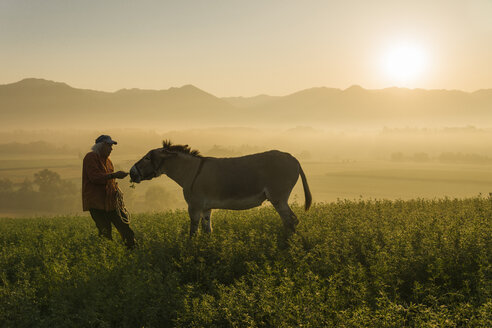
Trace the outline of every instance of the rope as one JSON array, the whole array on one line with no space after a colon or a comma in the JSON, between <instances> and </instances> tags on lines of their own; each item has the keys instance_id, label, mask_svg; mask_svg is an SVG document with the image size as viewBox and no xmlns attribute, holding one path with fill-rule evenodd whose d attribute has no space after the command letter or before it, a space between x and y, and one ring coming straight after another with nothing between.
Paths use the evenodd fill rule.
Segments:
<instances>
[{"instance_id":1,"label":"rope","mask_svg":"<svg viewBox=\"0 0 492 328\"><path fill-rule=\"evenodd\" d=\"M130 215L128 211L125 206L123 198L123 192L117 186L116 195L116 208L123 222L127 224L131 223L130 222Z\"/></svg>"}]
</instances>

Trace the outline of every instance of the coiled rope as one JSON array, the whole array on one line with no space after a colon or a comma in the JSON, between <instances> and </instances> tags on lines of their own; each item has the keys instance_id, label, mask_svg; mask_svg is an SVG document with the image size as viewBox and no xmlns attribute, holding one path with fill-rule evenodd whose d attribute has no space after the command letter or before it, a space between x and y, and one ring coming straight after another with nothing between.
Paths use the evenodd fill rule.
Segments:
<instances>
[{"instance_id":1,"label":"coiled rope","mask_svg":"<svg viewBox=\"0 0 492 328\"><path fill-rule=\"evenodd\" d=\"M130 214L126 208L123 198L123 193L119 187L117 187L116 192L116 208L122 220L123 221L127 224L131 223L130 222Z\"/></svg>"}]
</instances>

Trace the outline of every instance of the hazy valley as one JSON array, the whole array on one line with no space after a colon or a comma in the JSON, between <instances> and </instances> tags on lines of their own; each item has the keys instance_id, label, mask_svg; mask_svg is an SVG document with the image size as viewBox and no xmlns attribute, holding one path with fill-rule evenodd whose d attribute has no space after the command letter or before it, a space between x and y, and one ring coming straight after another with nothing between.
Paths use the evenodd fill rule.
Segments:
<instances>
[{"instance_id":1,"label":"hazy valley","mask_svg":"<svg viewBox=\"0 0 492 328\"><path fill-rule=\"evenodd\" d=\"M308 125L318 127L353 129L368 128L380 128L384 126L438 127L464 125L492 126L492 89L487 89L470 93L452 90L434 90L391 88L376 90L367 90L355 85L344 90L324 87L307 89L285 96L230 97L220 98L191 85L163 90L123 89L112 93L74 88L64 83L38 79L25 79L16 83L0 85L0 107L2 114L1 128L53 128L63 126L86 128L138 127L168 130L175 128L230 126L245 126L264 127Z\"/></svg>"}]
</instances>

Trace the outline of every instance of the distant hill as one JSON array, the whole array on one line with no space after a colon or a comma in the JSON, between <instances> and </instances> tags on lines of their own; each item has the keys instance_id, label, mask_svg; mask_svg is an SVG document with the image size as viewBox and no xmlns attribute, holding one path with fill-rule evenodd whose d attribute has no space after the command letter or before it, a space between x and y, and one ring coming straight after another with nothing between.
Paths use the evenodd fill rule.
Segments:
<instances>
[{"instance_id":1,"label":"distant hill","mask_svg":"<svg viewBox=\"0 0 492 328\"><path fill-rule=\"evenodd\" d=\"M248 98L243 99L242 107L248 109L248 114L253 117L258 116L277 122L294 122L305 123L322 122L329 125L362 125L367 124L388 125L395 124L436 125L463 124L492 125L492 89L482 90L471 93L453 90L433 90L394 88L390 88L378 90L368 90L356 85L344 90L324 87L307 89L282 97L273 97L264 102L247 106ZM232 103L238 105L237 97Z\"/></svg>"},{"instance_id":2,"label":"distant hill","mask_svg":"<svg viewBox=\"0 0 492 328\"><path fill-rule=\"evenodd\" d=\"M273 102L279 98L282 98L280 97L271 96L265 95L257 95L259 96L249 97L226 97L222 98L222 99L239 108L247 108L267 105Z\"/></svg>"},{"instance_id":3,"label":"distant hill","mask_svg":"<svg viewBox=\"0 0 492 328\"><path fill-rule=\"evenodd\" d=\"M2 114L2 125L27 126L61 125L65 126L103 123L112 126L141 126L145 124L152 126L175 124L212 125L285 124L295 125L304 124L325 124L329 126L347 126L408 124L419 126L432 125L436 126L473 124L479 126L492 125L492 89L481 90L471 93L453 90L433 90L394 88L375 90L368 90L356 85L344 90L322 87L303 90L286 96L278 97L263 95L252 97L233 97L219 98L191 85L163 90L122 89L114 93L72 88L68 84L40 79L25 79L12 84L0 85L0 110Z\"/></svg>"},{"instance_id":4,"label":"distant hill","mask_svg":"<svg viewBox=\"0 0 492 328\"><path fill-rule=\"evenodd\" d=\"M28 126L39 124L49 124L55 122L62 124L93 124L104 122L109 125L133 123L137 124L163 122L183 122L200 120L206 122L213 122L229 116L235 108L225 101L203 91L191 85L165 90L155 90L125 89L112 93L72 88L67 84L39 79L26 79L16 83L4 85L0 85L0 106L3 124L15 124L22 123Z\"/></svg>"}]
</instances>

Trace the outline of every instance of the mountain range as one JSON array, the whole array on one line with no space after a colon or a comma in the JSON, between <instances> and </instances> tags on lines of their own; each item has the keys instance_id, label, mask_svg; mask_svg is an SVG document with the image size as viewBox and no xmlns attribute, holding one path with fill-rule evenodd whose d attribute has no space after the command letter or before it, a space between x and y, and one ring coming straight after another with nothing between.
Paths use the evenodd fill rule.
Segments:
<instances>
[{"instance_id":1,"label":"mountain range","mask_svg":"<svg viewBox=\"0 0 492 328\"><path fill-rule=\"evenodd\" d=\"M393 88L370 90L355 85L344 90L322 87L307 89L285 96L228 97L220 98L191 85L161 90L124 89L114 92L106 92L74 88L64 83L31 78L11 84L0 85L0 107L2 127L14 126L18 127L77 126L91 124L96 126L111 125L139 126L146 125L155 127L161 125L168 127L173 124L186 125L234 125L271 124L347 126L407 124L412 125L492 125L492 88L471 92L452 90L436 90Z\"/></svg>"}]
</instances>

